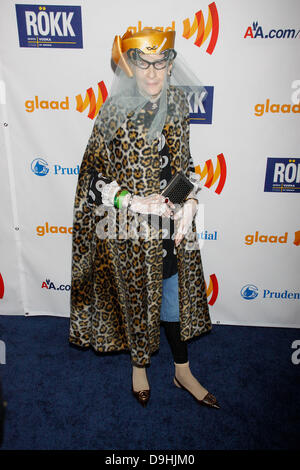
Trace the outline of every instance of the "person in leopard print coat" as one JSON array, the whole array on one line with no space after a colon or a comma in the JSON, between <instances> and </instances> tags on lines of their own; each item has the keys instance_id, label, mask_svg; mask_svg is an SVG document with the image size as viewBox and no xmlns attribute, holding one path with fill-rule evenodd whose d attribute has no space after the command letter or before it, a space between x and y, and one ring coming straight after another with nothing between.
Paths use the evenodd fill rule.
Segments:
<instances>
[{"instance_id":1,"label":"person in leopard print coat","mask_svg":"<svg viewBox=\"0 0 300 470\"><path fill-rule=\"evenodd\" d=\"M199 383L190 370L187 354L187 341L210 331L212 327L206 295L206 289L195 223L198 201L196 193L192 193L179 209L161 195L161 190L176 172L182 171L188 179L194 170L189 147L189 110L186 94L178 87L170 85L169 79L176 55L174 47L175 31L163 32L155 30L145 30L140 33L127 33L121 38L116 36L113 48L113 59L135 86L135 109L130 109L123 93L111 96L100 109L84 154L79 174L75 198L73 232L70 331L69 342L85 349L90 346L99 352L129 351L132 365L132 392L142 406L146 406L150 396L150 387L145 373L152 354L159 349L161 322L165 327L175 365L174 384L192 394L200 404L218 408L217 400ZM169 221L168 242L163 239L164 228L160 225L154 232L146 219L153 215Z\"/></svg>"}]
</instances>

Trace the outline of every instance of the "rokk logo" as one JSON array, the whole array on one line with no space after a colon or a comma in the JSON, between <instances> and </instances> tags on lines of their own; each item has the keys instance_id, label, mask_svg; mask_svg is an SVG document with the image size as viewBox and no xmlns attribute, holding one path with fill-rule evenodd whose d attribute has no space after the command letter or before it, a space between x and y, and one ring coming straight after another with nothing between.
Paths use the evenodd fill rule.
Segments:
<instances>
[{"instance_id":1,"label":"rokk logo","mask_svg":"<svg viewBox=\"0 0 300 470\"><path fill-rule=\"evenodd\" d=\"M76 104L77 102L76 110L82 113L89 105L89 110L88 117L93 120L97 115L103 103L106 101L108 94L106 87L103 81L98 83L98 97L96 102L95 94L92 88L87 89L84 101L79 93L76 97Z\"/></svg>"},{"instance_id":2,"label":"rokk logo","mask_svg":"<svg viewBox=\"0 0 300 470\"><path fill-rule=\"evenodd\" d=\"M1 300L4 296L4 289L5 291L3 278L0 272L0 298Z\"/></svg>"},{"instance_id":3,"label":"rokk logo","mask_svg":"<svg viewBox=\"0 0 300 470\"><path fill-rule=\"evenodd\" d=\"M206 161L202 170L199 164L195 168L195 172L201 176L200 181L206 177L205 187L211 188L219 178L218 184L215 190L215 193L220 194L223 189L226 179L227 170L226 166L226 162L223 153L222 153L217 156L217 165L215 171L213 165L212 160L210 159Z\"/></svg>"},{"instance_id":4,"label":"rokk logo","mask_svg":"<svg viewBox=\"0 0 300 470\"><path fill-rule=\"evenodd\" d=\"M214 87L210 86L205 86L206 93L200 88L196 87L192 91L188 91L187 97L189 105L190 124L211 124L212 122L213 97L214 91ZM187 87L183 87L184 90Z\"/></svg>"},{"instance_id":5,"label":"rokk logo","mask_svg":"<svg viewBox=\"0 0 300 470\"><path fill-rule=\"evenodd\" d=\"M20 47L34 47L38 48L42 47L67 48L83 48L82 35L81 6L46 5L42 6L34 5L28 5L16 4L16 13L19 37L19 43Z\"/></svg>"},{"instance_id":6,"label":"rokk logo","mask_svg":"<svg viewBox=\"0 0 300 470\"><path fill-rule=\"evenodd\" d=\"M108 95L105 83L102 81L98 83L98 95L97 100L93 90L91 87L86 90L86 95L83 101L81 94L76 95L76 110L82 113L89 105L89 112L88 117L93 120L97 115L102 105L105 101ZM41 110L49 110L56 111L60 110L64 111L65 110L69 111L70 107L70 99L67 95L64 100L56 100L58 99L49 100L41 99L37 96L35 96L34 99L26 100L25 103L25 108L28 113L31 113L38 109Z\"/></svg>"},{"instance_id":7,"label":"rokk logo","mask_svg":"<svg viewBox=\"0 0 300 470\"><path fill-rule=\"evenodd\" d=\"M199 10L195 15L194 20L192 26L190 21L188 18L183 21L183 38L189 39L197 32L196 38L194 43L197 47L201 47L203 43L207 40L210 33L211 35L210 41L206 50L207 54L212 54L214 50L218 38L219 30L219 19L215 1L208 6L209 11L206 25L205 26L202 10Z\"/></svg>"},{"instance_id":8,"label":"rokk logo","mask_svg":"<svg viewBox=\"0 0 300 470\"><path fill-rule=\"evenodd\" d=\"M300 192L300 158L268 158L267 161L266 173L265 182L264 192Z\"/></svg>"},{"instance_id":9,"label":"rokk logo","mask_svg":"<svg viewBox=\"0 0 300 470\"><path fill-rule=\"evenodd\" d=\"M211 274L213 275L210 275L210 279L208 289L205 282L207 298L208 299L208 304L212 306L216 301L218 294L219 290L217 278L215 274Z\"/></svg>"}]
</instances>

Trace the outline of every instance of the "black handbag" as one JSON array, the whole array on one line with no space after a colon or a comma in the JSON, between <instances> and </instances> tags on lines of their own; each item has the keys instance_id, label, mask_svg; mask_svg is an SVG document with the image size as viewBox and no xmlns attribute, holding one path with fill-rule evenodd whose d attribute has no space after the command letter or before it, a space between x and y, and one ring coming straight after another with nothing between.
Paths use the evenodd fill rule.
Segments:
<instances>
[{"instance_id":1,"label":"black handbag","mask_svg":"<svg viewBox=\"0 0 300 470\"><path fill-rule=\"evenodd\" d=\"M186 177L182 171L180 171L175 174L161 193L164 196L170 200L174 204L180 204L184 201L194 188L194 184ZM160 225L160 220L167 219L166 217L159 216L155 214L140 214L141 217L158 230Z\"/></svg>"},{"instance_id":2,"label":"black handbag","mask_svg":"<svg viewBox=\"0 0 300 470\"><path fill-rule=\"evenodd\" d=\"M171 202L179 204L182 203L191 192L195 188L192 182L184 175L181 170L174 175L161 194L166 197L170 199Z\"/></svg>"}]
</instances>

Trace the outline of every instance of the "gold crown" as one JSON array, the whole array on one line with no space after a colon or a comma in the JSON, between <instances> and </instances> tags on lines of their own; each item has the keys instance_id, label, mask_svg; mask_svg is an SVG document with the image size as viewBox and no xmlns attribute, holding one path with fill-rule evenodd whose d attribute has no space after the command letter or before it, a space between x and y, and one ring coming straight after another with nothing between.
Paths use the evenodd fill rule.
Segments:
<instances>
[{"instance_id":1,"label":"gold crown","mask_svg":"<svg viewBox=\"0 0 300 470\"><path fill-rule=\"evenodd\" d=\"M128 62L125 53L130 49L139 49L145 54L155 54L160 53L168 49L173 49L175 41L175 31L166 31L166 32L154 29L145 29L134 34L130 31L126 31L122 38L119 36L115 36L115 37L112 49L112 58L115 64L120 66L129 77L134 76Z\"/></svg>"}]
</instances>

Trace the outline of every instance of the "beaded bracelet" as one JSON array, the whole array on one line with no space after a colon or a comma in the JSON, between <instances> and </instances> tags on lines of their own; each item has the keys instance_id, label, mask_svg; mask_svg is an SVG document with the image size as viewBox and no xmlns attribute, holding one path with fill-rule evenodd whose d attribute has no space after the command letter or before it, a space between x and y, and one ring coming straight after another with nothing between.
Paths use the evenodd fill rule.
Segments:
<instances>
[{"instance_id":1,"label":"beaded bracelet","mask_svg":"<svg viewBox=\"0 0 300 470\"><path fill-rule=\"evenodd\" d=\"M122 201L125 195L129 193L130 192L126 190L122 190L119 195L116 195L115 198L114 205L119 209L123 208L122 207Z\"/></svg>"},{"instance_id":2,"label":"beaded bracelet","mask_svg":"<svg viewBox=\"0 0 300 470\"><path fill-rule=\"evenodd\" d=\"M120 194L122 191L122 189L121 189L117 191L114 197L114 207L118 208L118 198Z\"/></svg>"}]
</instances>

